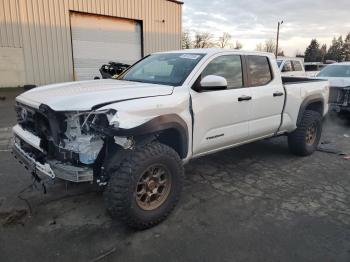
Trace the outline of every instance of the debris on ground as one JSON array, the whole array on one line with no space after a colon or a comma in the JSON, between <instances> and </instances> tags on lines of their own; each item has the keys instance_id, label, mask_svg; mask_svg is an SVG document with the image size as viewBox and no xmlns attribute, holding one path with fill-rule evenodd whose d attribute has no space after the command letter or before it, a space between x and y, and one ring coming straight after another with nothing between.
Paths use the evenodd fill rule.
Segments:
<instances>
[{"instance_id":1,"label":"debris on ground","mask_svg":"<svg viewBox=\"0 0 350 262\"><path fill-rule=\"evenodd\" d=\"M57 224L56 220L53 220L49 222L49 224L50 226L55 225Z\"/></svg>"},{"instance_id":2,"label":"debris on ground","mask_svg":"<svg viewBox=\"0 0 350 262\"><path fill-rule=\"evenodd\" d=\"M318 146L317 151L328 153L336 154L340 154L341 152L335 145L328 141L324 141L326 142L320 142L322 143Z\"/></svg>"},{"instance_id":3,"label":"debris on ground","mask_svg":"<svg viewBox=\"0 0 350 262\"><path fill-rule=\"evenodd\" d=\"M0 220L3 216L2 223L3 226L15 225L19 224L24 225L24 219L28 213L28 210L26 209L16 209L9 212L0 213Z\"/></svg>"},{"instance_id":4,"label":"debris on ground","mask_svg":"<svg viewBox=\"0 0 350 262\"><path fill-rule=\"evenodd\" d=\"M0 100L4 101L5 99L6 101L6 97L4 96L0 96Z\"/></svg>"},{"instance_id":5,"label":"debris on ground","mask_svg":"<svg viewBox=\"0 0 350 262\"><path fill-rule=\"evenodd\" d=\"M317 151L334 154L336 154L343 157L346 160L350 160L350 155L347 153L340 151L335 144L330 141L325 140L324 142L323 140L317 148Z\"/></svg>"},{"instance_id":6,"label":"debris on ground","mask_svg":"<svg viewBox=\"0 0 350 262\"><path fill-rule=\"evenodd\" d=\"M348 134L344 134L345 139L346 138L349 138L350 136Z\"/></svg>"},{"instance_id":7,"label":"debris on ground","mask_svg":"<svg viewBox=\"0 0 350 262\"><path fill-rule=\"evenodd\" d=\"M115 247L102 254L96 258L90 261L92 262L96 262L101 260L108 256L116 251L116 248Z\"/></svg>"}]
</instances>

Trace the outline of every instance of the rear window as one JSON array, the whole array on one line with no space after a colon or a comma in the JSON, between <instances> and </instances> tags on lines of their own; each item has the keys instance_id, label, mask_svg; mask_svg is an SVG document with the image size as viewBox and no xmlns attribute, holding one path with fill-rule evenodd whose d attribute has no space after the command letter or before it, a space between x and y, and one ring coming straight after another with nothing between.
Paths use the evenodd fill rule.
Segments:
<instances>
[{"instance_id":1,"label":"rear window","mask_svg":"<svg viewBox=\"0 0 350 262\"><path fill-rule=\"evenodd\" d=\"M296 71L303 71L302 65L301 65L300 61L292 61L293 67L295 72Z\"/></svg>"},{"instance_id":2,"label":"rear window","mask_svg":"<svg viewBox=\"0 0 350 262\"><path fill-rule=\"evenodd\" d=\"M282 69L282 72L289 72L293 71L292 65L291 61L287 60L287 62L286 60Z\"/></svg>"},{"instance_id":3,"label":"rear window","mask_svg":"<svg viewBox=\"0 0 350 262\"><path fill-rule=\"evenodd\" d=\"M268 58L264 56L247 56L247 65L248 81L248 85L251 86L258 86L265 85L271 81L272 79L272 74Z\"/></svg>"}]
</instances>

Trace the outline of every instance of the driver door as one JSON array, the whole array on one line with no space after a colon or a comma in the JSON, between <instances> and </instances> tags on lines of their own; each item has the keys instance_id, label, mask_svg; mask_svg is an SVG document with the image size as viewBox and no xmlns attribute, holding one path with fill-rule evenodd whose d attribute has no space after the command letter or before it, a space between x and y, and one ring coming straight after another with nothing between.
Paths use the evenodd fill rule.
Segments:
<instances>
[{"instance_id":1,"label":"driver door","mask_svg":"<svg viewBox=\"0 0 350 262\"><path fill-rule=\"evenodd\" d=\"M192 107L194 115L193 155L197 156L222 149L226 147L246 141L249 137L249 118L251 110L251 100L252 96L250 88L245 88L243 83L242 62L241 56L237 55L222 55L214 58L210 61L204 69L196 82L208 75L215 75L224 77L227 81L228 85L227 89L223 90L207 91L198 92L191 90L192 103Z\"/></svg>"}]
</instances>

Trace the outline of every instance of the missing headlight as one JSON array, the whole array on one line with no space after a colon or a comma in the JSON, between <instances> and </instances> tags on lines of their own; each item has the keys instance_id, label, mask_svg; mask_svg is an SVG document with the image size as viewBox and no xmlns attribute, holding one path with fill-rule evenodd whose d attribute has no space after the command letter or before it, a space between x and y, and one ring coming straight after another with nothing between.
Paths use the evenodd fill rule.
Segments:
<instances>
[{"instance_id":1,"label":"missing headlight","mask_svg":"<svg viewBox=\"0 0 350 262\"><path fill-rule=\"evenodd\" d=\"M79 157L79 161L84 164L93 164L95 161L99 152L102 149L105 135L103 130L109 127L109 122L108 117L112 118L116 112L115 110L100 110L102 111L82 112L72 112L66 113L66 125L67 127L63 137L65 137L62 141L59 146L59 150L63 152L66 150L76 153ZM64 155L70 155L68 154L64 153Z\"/></svg>"}]
</instances>

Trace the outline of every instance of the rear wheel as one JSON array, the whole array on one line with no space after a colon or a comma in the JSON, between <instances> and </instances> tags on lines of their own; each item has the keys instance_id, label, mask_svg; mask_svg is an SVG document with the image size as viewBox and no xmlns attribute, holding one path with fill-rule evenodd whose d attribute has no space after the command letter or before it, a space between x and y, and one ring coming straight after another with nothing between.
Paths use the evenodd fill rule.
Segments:
<instances>
[{"instance_id":1,"label":"rear wheel","mask_svg":"<svg viewBox=\"0 0 350 262\"><path fill-rule=\"evenodd\" d=\"M299 125L295 131L288 135L288 142L289 148L291 152L297 155L304 156L310 155L316 150L320 140L322 131L322 116L317 112L310 110L306 110Z\"/></svg>"},{"instance_id":2,"label":"rear wheel","mask_svg":"<svg viewBox=\"0 0 350 262\"><path fill-rule=\"evenodd\" d=\"M138 229L145 229L156 225L164 220L170 213L178 202L181 192L182 186L183 168L181 160L176 152L171 148L163 144L156 142L152 143L136 149L130 156L119 168L115 168L111 167L109 170L110 180L105 193L107 207L113 217L117 218L129 226Z\"/></svg>"}]
</instances>

